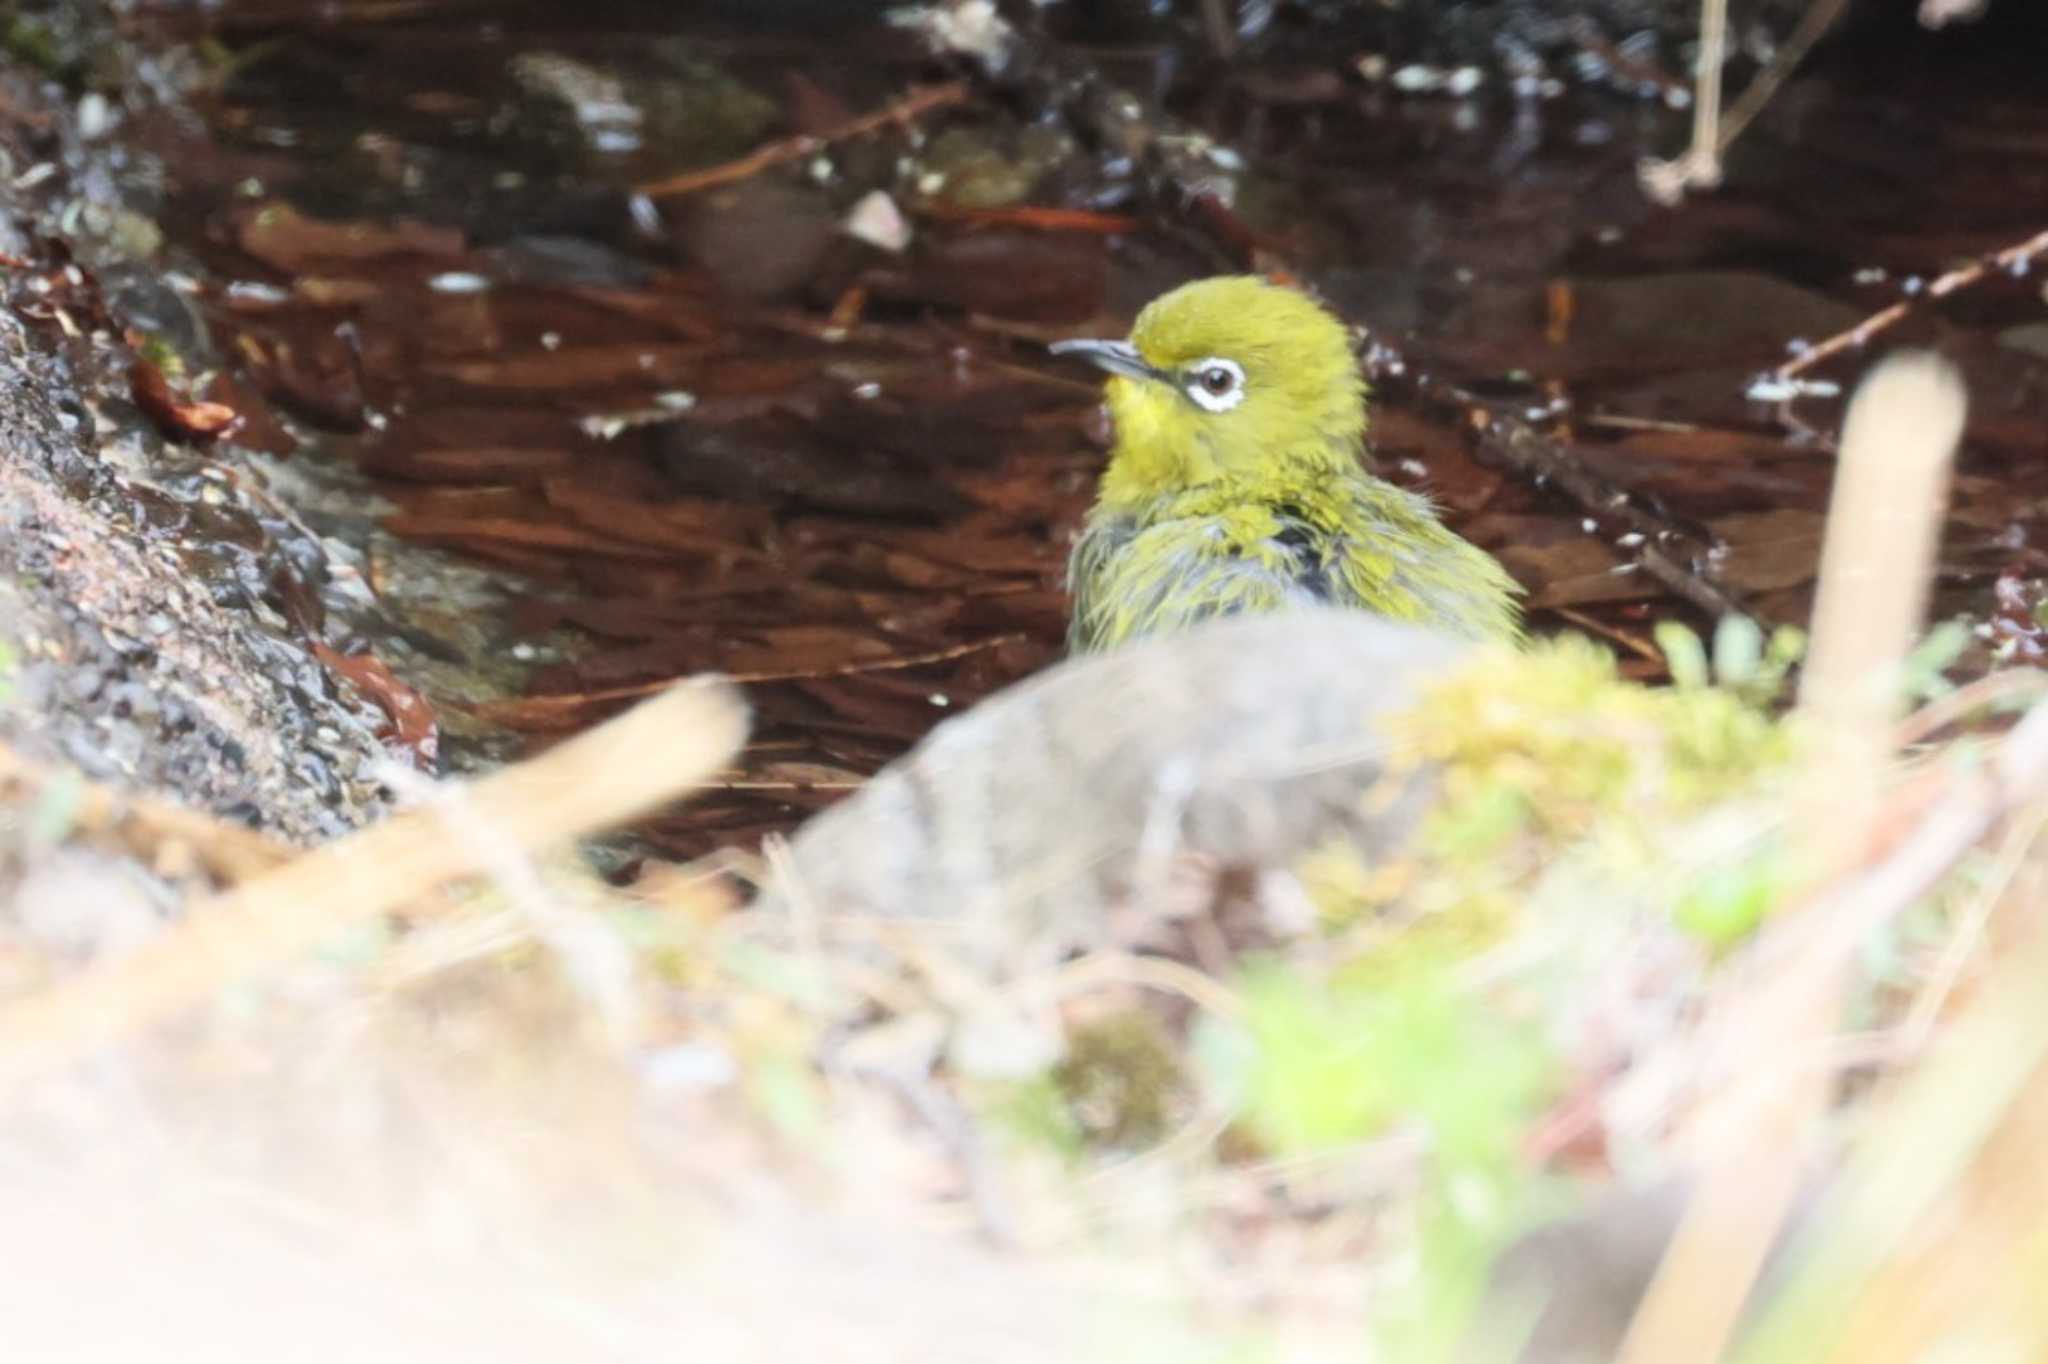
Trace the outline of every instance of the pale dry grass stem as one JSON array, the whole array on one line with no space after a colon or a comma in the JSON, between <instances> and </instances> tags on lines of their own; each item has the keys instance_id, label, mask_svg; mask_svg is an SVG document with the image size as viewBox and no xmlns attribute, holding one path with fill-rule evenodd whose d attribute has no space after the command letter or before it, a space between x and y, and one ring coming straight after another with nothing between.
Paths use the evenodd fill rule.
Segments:
<instances>
[{"instance_id":1,"label":"pale dry grass stem","mask_svg":"<svg viewBox=\"0 0 2048 1364\"><path fill-rule=\"evenodd\" d=\"M1629 1331L1623 1364L1703 1364L1721 1357L1735 1333L1745 1303L1817 1154L1815 1140L1833 1088L1830 1070L1778 1064L1785 1052L1809 1052L1837 1029L1851 953L1862 935L1842 930L1900 910L1950 867L1961 850L1940 839L1920 866L1895 855L1881 876L1842 877L1860 859L1883 799L1907 650L1922 625L1951 462L1962 430L1965 399L1960 379L1947 363L1929 355L1907 355L1885 362L1860 387L1847 415L1825 539L1811 653L1801 685L1798 717L1814 748L1803 788L1792 808L1792 843L1806 884L1823 893L1764 933L1747 971L1722 985L1706 1023L1716 1071L1732 1078L1708 1115L1719 1138L1705 1144L1706 1171ZM1982 824L1965 816L1971 842Z\"/></svg>"},{"instance_id":2,"label":"pale dry grass stem","mask_svg":"<svg viewBox=\"0 0 2048 1364\"><path fill-rule=\"evenodd\" d=\"M1689 190L1711 190L1721 186L1726 153L1817 41L1828 31L1846 6L1848 0L1812 0L1797 26L1768 63L1722 116L1723 74L1727 37L1727 0L1701 0L1701 50L1695 72L1693 129L1690 144L1678 157L1668 160L1646 159L1638 165L1638 181L1651 200L1668 207L1677 205Z\"/></svg>"},{"instance_id":3,"label":"pale dry grass stem","mask_svg":"<svg viewBox=\"0 0 2048 1364\"><path fill-rule=\"evenodd\" d=\"M720 684L683 684L529 762L481 778L468 789L466 807L476 827L493 831L487 845L451 836L439 814L413 811L303 855L192 907L180 922L126 956L97 963L76 976L0 1009L0 1089L128 1037L264 969L289 962L347 925L374 919L456 878L488 873L502 849L554 846L638 814L686 790L730 759L745 737L746 713L736 694Z\"/></svg>"}]
</instances>

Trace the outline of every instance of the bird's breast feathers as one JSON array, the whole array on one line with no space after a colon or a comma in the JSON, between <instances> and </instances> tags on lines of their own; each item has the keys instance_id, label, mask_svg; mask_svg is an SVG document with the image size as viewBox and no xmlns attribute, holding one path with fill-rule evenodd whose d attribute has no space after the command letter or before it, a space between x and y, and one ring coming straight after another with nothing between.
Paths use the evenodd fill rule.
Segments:
<instances>
[{"instance_id":1,"label":"bird's breast feathers","mask_svg":"<svg viewBox=\"0 0 2048 1364\"><path fill-rule=\"evenodd\" d=\"M1104 648L1136 636L1177 629L1209 617L1246 612L1260 613L1330 600L1331 581L1322 569L1321 536L1302 523L1278 523L1274 534L1248 533L1241 519L1226 514L1172 519L1145 525L1121 517L1093 521L1076 546L1069 570L1076 603L1072 645L1078 649Z\"/></svg>"},{"instance_id":2,"label":"bird's breast feathers","mask_svg":"<svg viewBox=\"0 0 2048 1364\"><path fill-rule=\"evenodd\" d=\"M1199 514L1150 518L1113 514L1094 516L1073 551L1068 577L1076 603L1069 646L1078 651L1108 648L1139 636L1177 630L1210 617L1324 603L1355 607L1476 636L1511 637L1517 632L1505 576L1489 557L1440 528L1423 500L1399 492L1392 502L1348 518L1319 516L1297 505L1252 504Z\"/></svg>"}]
</instances>

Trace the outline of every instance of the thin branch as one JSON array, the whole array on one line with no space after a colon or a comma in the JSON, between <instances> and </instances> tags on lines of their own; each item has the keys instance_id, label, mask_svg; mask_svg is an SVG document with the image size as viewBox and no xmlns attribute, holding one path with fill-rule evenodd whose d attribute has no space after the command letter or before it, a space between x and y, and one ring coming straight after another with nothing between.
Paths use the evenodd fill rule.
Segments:
<instances>
[{"instance_id":1,"label":"thin branch","mask_svg":"<svg viewBox=\"0 0 2048 1364\"><path fill-rule=\"evenodd\" d=\"M1772 372L1773 379L1788 380L1845 351L1864 348L1870 341L1908 316L1918 305L1947 296L1981 281L1994 271L2020 272L2048 251L2048 229L2018 243L1985 254L1938 277L1914 297L1896 302L1849 328L1811 346Z\"/></svg>"},{"instance_id":2,"label":"thin branch","mask_svg":"<svg viewBox=\"0 0 2048 1364\"><path fill-rule=\"evenodd\" d=\"M934 202L917 207L918 215L937 220L984 227L1003 226L1054 232L1070 232L1106 236L1131 235L1143 230L1143 220L1133 215L1108 213L1095 210L1029 205L1016 205L981 208Z\"/></svg>"},{"instance_id":3,"label":"thin branch","mask_svg":"<svg viewBox=\"0 0 2048 1364\"><path fill-rule=\"evenodd\" d=\"M1484 399L1454 383L1421 372L1383 344L1373 344L1364 358L1377 390L1453 418L1469 432L1484 453L1522 473L1536 487L1553 487L1571 497L1612 543L1633 555L1633 562L1671 591L1713 617L1755 614L1711 574L1708 564L1723 548L1716 540L1688 529L1642 505L1631 493L1588 469L1565 444L1540 433L1521 419L1496 411Z\"/></svg>"},{"instance_id":4,"label":"thin branch","mask_svg":"<svg viewBox=\"0 0 2048 1364\"><path fill-rule=\"evenodd\" d=\"M1726 0L1702 0L1702 51L1696 78L1695 115L1692 142L1684 154L1670 161L1647 159L1639 167L1639 178L1647 195L1661 204L1674 205L1689 188L1715 188L1721 183L1724 159L1729 148L1844 8L1847 0L1813 0L1792 35L1780 47L1768 66L1748 85L1724 118L1719 113L1725 40Z\"/></svg>"},{"instance_id":5,"label":"thin branch","mask_svg":"<svg viewBox=\"0 0 2048 1364\"><path fill-rule=\"evenodd\" d=\"M1721 183L1723 142L1720 126L1720 109L1726 42L1727 0L1701 0L1701 27L1694 85L1694 118L1691 144L1683 155L1667 162L1648 158L1639 167L1639 179L1650 197L1666 206L1677 203L1688 188L1715 188Z\"/></svg>"},{"instance_id":6,"label":"thin branch","mask_svg":"<svg viewBox=\"0 0 2048 1364\"><path fill-rule=\"evenodd\" d=\"M900 670L946 662L1024 640L1026 635L1010 633L914 654L819 667L722 674L730 682L741 685L834 678ZM677 684L679 678L669 677L646 682L576 693L547 694L482 703L472 708L472 713L483 718L571 716L585 707L635 699L657 693Z\"/></svg>"},{"instance_id":7,"label":"thin branch","mask_svg":"<svg viewBox=\"0 0 2048 1364\"><path fill-rule=\"evenodd\" d=\"M1723 155L1770 99L1811 47L1832 25L1845 7L1847 0L1813 0L1792 35L1780 46L1769 64L1744 90L1722 120L1716 148L1718 154Z\"/></svg>"},{"instance_id":8,"label":"thin branch","mask_svg":"<svg viewBox=\"0 0 2048 1364\"><path fill-rule=\"evenodd\" d=\"M830 145L895 125L904 124L934 109L960 103L968 97L968 85L958 81L938 86L915 88L883 109L859 117L821 134L804 134L769 143L742 157L719 165L680 174L639 186L639 192L651 198L675 197L746 179L774 166L803 159Z\"/></svg>"},{"instance_id":9,"label":"thin branch","mask_svg":"<svg viewBox=\"0 0 2048 1364\"><path fill-rule=\"evenodd\" d=\"M1582 630L1608 639L1640 658L1664 668L1667 663L1665 656L1651 643L1637 636L1608 624L1589 614L1569 607L1552 607L1552 611L1561 618Z\"/></svg>"},{"instance_id":10,"label":"thin branch","mask_svg":"<svg viewBox=\"0 0 2048 1364\"><path fill-rule=\"evenodd\" d=\"M1227 61L1236 54L1237 46L1236 25L1230 0L1201 0L1200 10L1204 33L1214 54L1219 58Z\"/></svg>"},{"instance_id":11,"label":"thin branch","mask_svg":"<svg viewBox=\"0 0 2048 1364\"><path fill-rule=\"evenodd\" d=\"M1140 955L1116 950L1098 950L1061 966L1044 984L1057 998L1067 998L1102 985L1124 985L1144 987L1179 996L1221 1019L1241 1022L1247 1007L1239 996L1208 973L1167 958ZM1028 983L1026 989L1038 988Z\"/></svg>"}]
</instances>

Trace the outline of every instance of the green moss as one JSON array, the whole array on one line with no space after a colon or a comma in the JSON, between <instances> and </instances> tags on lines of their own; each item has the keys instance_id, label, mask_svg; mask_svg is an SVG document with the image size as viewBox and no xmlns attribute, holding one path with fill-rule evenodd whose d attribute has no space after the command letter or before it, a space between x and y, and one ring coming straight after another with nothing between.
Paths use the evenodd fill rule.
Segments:
<instances>
[{"instance_id":1,"label":"green moss","mask_svg":"<svg viewBox=\"0 0 2048 1364\"><path fill-rule=\"evenodd\" d=\"M984 1085L978 1106L1024 1145L1053 1152L1067 1161L1098 1151L1142 1149L1163 1140L1179 1120L1188 1086L1186 1073L1176 1053L1176 1042L1153 1013L1134 1007L1068 1026L1065 1055L1050 1069L1027 1078Z\"/></svg>"},{"instance_id":2,"label":"green moss","mask_svg":"<svg viewBox=\"0 0 2048 1364\"><path fill-rule=\"evenodd\" d=\"M1381 1135L1397 1120L1411 1116L1426 1121L1439 1156L1460 1167L1511 1161L1515 1134L1544 1092L1549 1063L1542 1038L1494 1011L1477 1007L1461 980L1455 953L1428 955L1409 952L1399 973L1341 975L1319 980L1277 962L1254 964L1243 979L1248 1027L1258 1052L1247 1095L1254 1130L1268 1148L1284 1153L1354 1143Z\"/></svg>"},{"instance_id":3,"label":"green moss","mask_svg":"<svg viewBox=\"0 0 2048 1364\"><path fill-rule=\"evenodd\" d=\"M1068 1032L1066 1054L1052 1075L1075 1129L1094 1145L1130 1149L1152 1145L1168 1134L1177 1102L1186 1085L1173 1045L1153 1015L1135 1007L1073 1027Z\"/></svg>"},{"instance_id":4,"label":"green moss","mask_svg":"<svg viewBox=\"0 0 2048 1364\"><path fill-rule=\"evenodd\" d=\"M11 57L32 67L49 77L60 78L66 74L67 62L55 32L45 23L34 17L17 13L6 19L4 31L0 31L0 44Z\"/></svg>"},{"instance_id":5,"label":"green moss","mask_svg":"<svg viewBox=\"0 0 2048 1364\"><path fill-rule=\"evenodd\" d=\"M1419 1269L1408 1289L1386 1297L1381 1346L1389 1359L1441 1359L1466 1322L1496 1251L1548 1205L1554 1190L1524 1152L1565 1070L1551 1038L1561 1003L1578 993L1571 946L1591 916L1658 912L1716 952L1749 935L1782 897L1786 880L1775 845L1735 817L1790 768L1796 745L1771 708L1799 651L1798 636L1741 625L1719 630L1711 647L1679 626L1659 630L1677 685L1652 689L1623 678L1611 653L1574 636L1488 651L1387 720L1390 781L1371 801L1427 775L1436 795L1398 858L1369 861L1344 843L1323 846L1296 868L1328 931L1314 951L1256 967L1243 980L1249 1059L1234 1062L1248 1124L1261 1145L1279 1152L1345 1146L1412 1129L1423 1137L1422 1180L1413 1187ZM1501 947L1524 965L1502 969Z\"/></svg>"},{"instance_id":6,"label":"green moss","mask_svg":"<svg viewBox=\"0 0 2048 1364\"><path fill-rule=\"evenodd\" d=\"M167 379L175 382L185 376L186 366L182 356L166 339L154 334L144 334L135 348L139 357L158 368Z\"/></svg>"},{"instance_id":7,"label":"green moss","mask_svg":"<svg viewBox=\"0 0 2048 1364\"><path fill-rule=\"evenodd\" d=\"M680 166L703 164L738 157L771 133L782 112L779 102L737 78L696 48L680 40L662 40L653 49L668 71L664 79L643 85L635 84L630 92L640 107L648 147L658 149L664 163Z\"/></svg>"},{"instance_id":8,"label":"green moss","mask_svg":"<svg viewBox=\"0 0 2048 1364\"><path fill-rule=\"evenodd\" d=\"M1647 878L1669 865L1673 833L1725 801L1746 795L1790 764L1792 738L1762 701L1781 689L1796 643L1717 640L1712 668L1705 647L1686 631L1661 630L1679 686L1649 688L1623 678L1607 650L1579 636L1540 641L1523 650L1493 652L1435 685L1413 707L1386 722L1397 777L1425 769L1438 774L1438 797L1398 865L1346 866L1345 850L1323 850L1305 869L1310 892L1333 924L1393 913L1415 934L1476 949L1514 925L1536 881L1568 854L1590 858L1612 876ZM1761 864L1731 867L1674 909L1682 926L1721 947L1755 926L1770 900L1777 873ZM1724 661L1740 686L1715 680Z\"/></svg>"},{"instance_id":9,"label":"green moss","mask_svg":"<svg viewBox=\"0 0 2048 1364\"><path fill-rule=\"evenodd\" d=\"M1051 1152L1064 1161L1078 1161L1087 1152L1087 1138L1058 1082L1049 1071L1029 1078L986 1085L976 1095L975 1109L999 1126L1010 1138L1028 1148Z\"/></svg>"},{"instance_id":10,"label":"green moss","mask_svg":"<svg viewBox=\"0 0 2048 1364\"><path fill-rule=\"evenodd\" d=\"M1546 1190L1523 1156L1525 1136L1555 1091L1557 1067L1544 1032L1496 1001L1475 994L1461 966L1468 958L1457 951L1401 949L1399 970L1341 972L1327 976L1281 961L1256 962L1241 981L1249 1059L1226 1078L1242 1093L1247 1124L1261 1149L1279 1154L1342 1148L1412 1129L1421 1138L1424 1172L1415 1205L1419 1275L1383 1300L1382 1343L1388 1358L1437 1359L1465 1321L1497 1249L1533 1219Z\"/></svg>"},{"instance_id":11,"label":"green moss","mask_svg":"<svg viewBox=\"0 0 2048 1364\"><path fill-rule=\"evenodd\" d=\"M1073 143L1065 134L1049 128L1031 127L1013 134L991 127L954 126L940 133L926 148L919 160L920 177L933 177L934 196L957 207L994 209L1027 200L1039 183L1074 153Z\"/></svg>"}]
</instances>

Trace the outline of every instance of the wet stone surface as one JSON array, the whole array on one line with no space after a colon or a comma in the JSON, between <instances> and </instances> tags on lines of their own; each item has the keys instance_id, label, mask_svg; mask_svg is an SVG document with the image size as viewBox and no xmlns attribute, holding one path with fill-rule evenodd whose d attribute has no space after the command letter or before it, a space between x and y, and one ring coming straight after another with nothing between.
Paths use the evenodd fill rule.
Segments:
<instances>
[{"instance_id":1,"label":"wet stone surface","mask_svg":"<svg viewBox=\"0 0 2048 1364\"><path fill-rule=\"evenodd\" d=\"M81 187L108 173L100 151L82 144L62 111L38 112L41 94L10 78L0 145L13 170L0 184L0 246L8 255L0 359L0 423L8 435L0 485L0 645L7 652L0 729L28 755L74 763L90 776L165 792L296 840L331 835L362 821L384 805L378 711L337 686L307 646L329 610L371 609L366 594L332 571L321 543L235 463L167 442L132 396L133 355L118 329L146 311L174 317L182 304L123 253L125 212L105 197L91 216L81 208Z\"/></svg>"}]
</instances>

